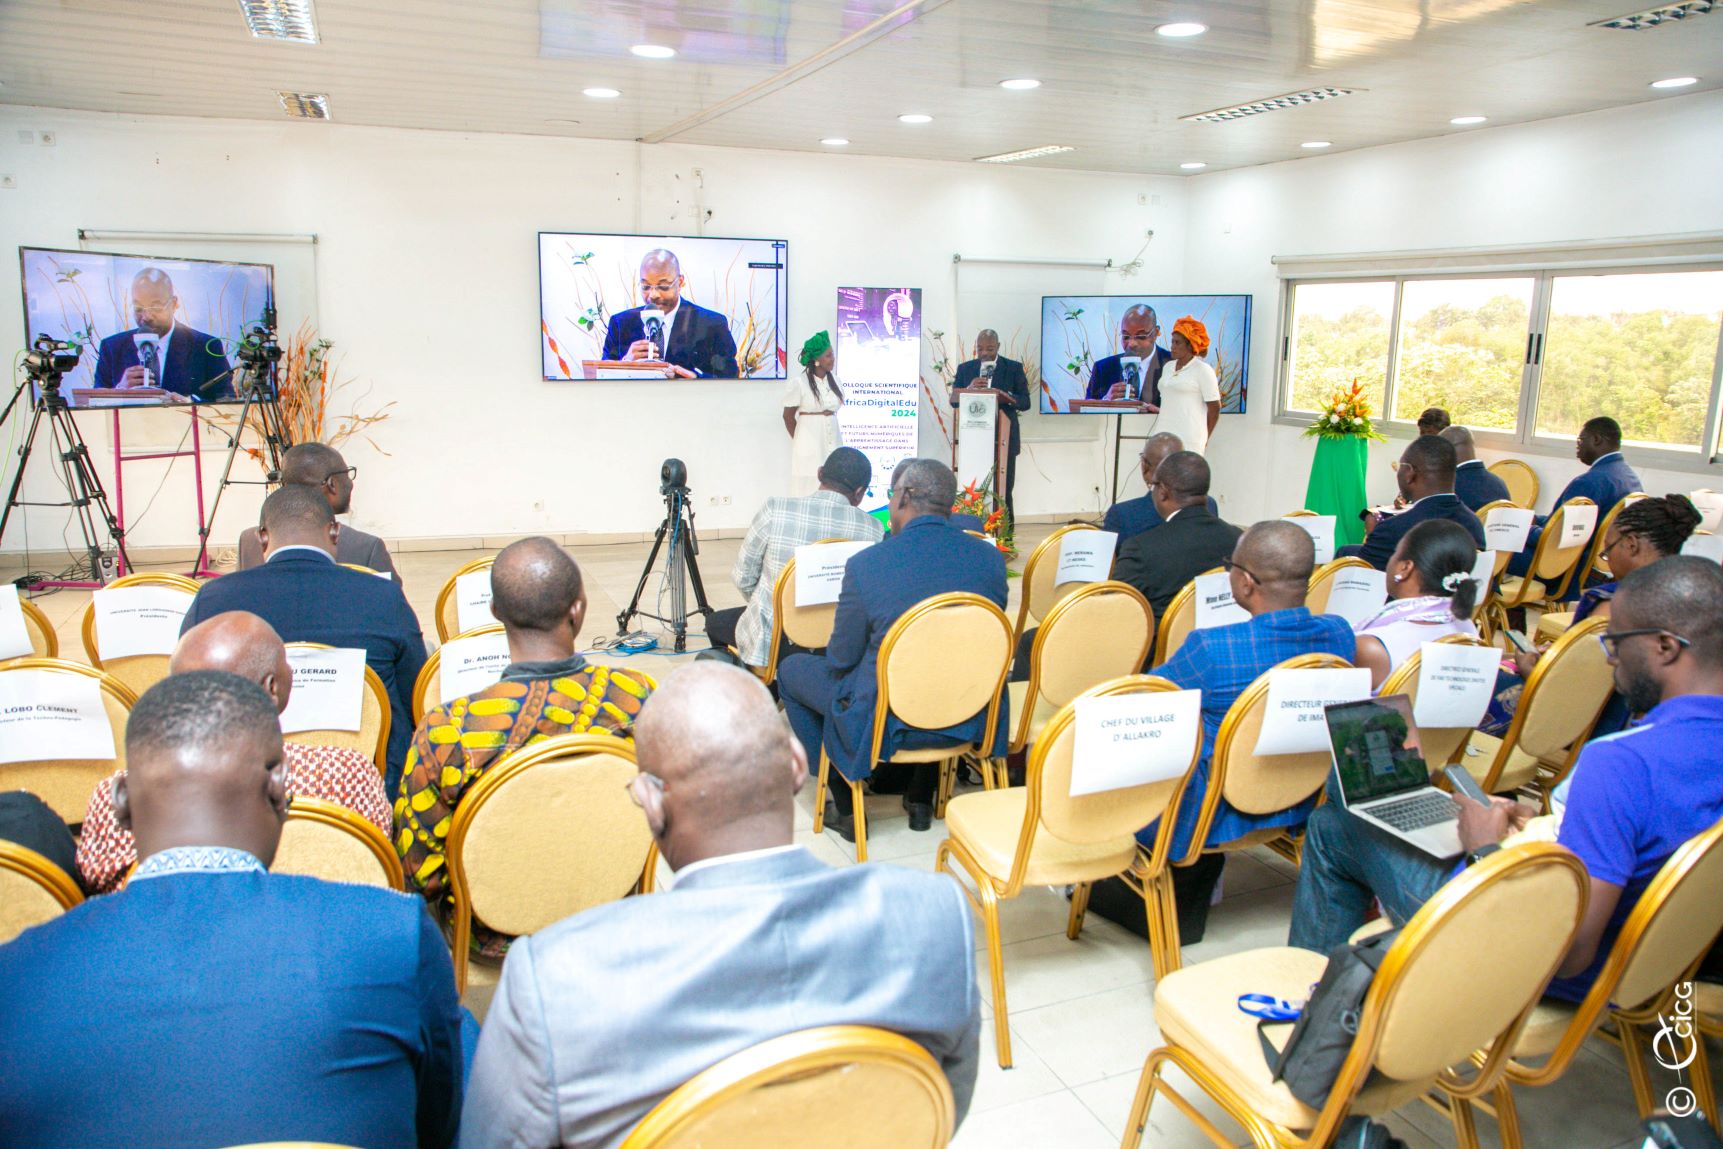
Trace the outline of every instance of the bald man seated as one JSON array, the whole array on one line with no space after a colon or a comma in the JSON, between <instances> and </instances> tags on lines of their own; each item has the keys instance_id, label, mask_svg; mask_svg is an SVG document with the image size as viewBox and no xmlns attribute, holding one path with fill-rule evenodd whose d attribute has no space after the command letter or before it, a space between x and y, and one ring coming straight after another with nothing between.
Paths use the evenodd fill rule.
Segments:
<instances>
[{"instance_id":1,"label":"bald man seated","mask_svg":"<svg viewBox=\"0 0 1723 1149\"><path fill-rule=\"evenodd\" d=\"M1451 425L1437 433L1454 447L1456 461L1454 492L1463 504L1475 514L1489 503L1500 500L1511 502L1511 494L1505 482L1487 468L1483 461L1477 458L1473 433L1465 426Z\"/></svg>"},{"instance_id":2,"label":"bald man seated","mask_svg":"<svg viewBox=\"0 0 1723 1149\"><path fill-rule=\"evenodd\" d=\"M101 339L93 382L96 388L161 388L174 397L206 402L234 397L233 373L220 338L196 330L177 319L180 303L170 276L158 267L146 267L134 277L129 295L136 326Z\"/></svg>"},{"instance_id":3,"label":"bald man seated","mask_svg":"<svg viewBox=\"0 0 1723 1149\"><path fill-rule=\"evenodd\" d=\"M474 1061L461 1130L462 1149L614 1146L667 1093L725 1057L791 1031L830 1025L867 1025L901 1033L923 1046L948 1074L961 1123L975 1084L980 1023L972 925L963 894L948 877L882 864L830 868L793 841L794 797L807 781L807 758L755 676L732 666L700 661L678 670L646 705L635 733L639 767L632 791L675 878L670 890L595 907L521 940L510 950Z\"/></svg>"},{"instance_id":4,"label":"bald man seated","mask_svg":"<svg viewBox=\"0 0 1723 1149\"><path fill-rule=\"evenodd\" d=\"M1154 500L1153 491L1149 490L1142 496L1117 502L1107 509L1101 529L1119 534L1119 544L1160 524L1164 520ZM1172 432L1159 432L1146 438L1139 459L1139 471L1146 488L1150 487L1160 463L1170 455L1184 450L1183 441ZM1207 496L1205 505L1210 514L1218 516L1218 505L1212 496Z\"/></svg>"},{"instance_id":5,"label":"bald man seated","mask_svg":"<svg viewBox=\"0 0 1723 1149\"><path fill-rule=\"evenodd\" d=\"M169 662L169 674L217 670L235 674L259 685L273 700L279 713L287 707L292 692L292 673L282 641L268 623L254 614L237 611L221 614L188 630L181 637ZM379 772L371 760L352 748L285 743L284 754L287 786L291 794L332 802L355 811L387 836L391 831L390 808ZM88 894L105 894L118 888L137 856L133 835L118 823L112 796L125 775L123 769L99 783L90 798L77 847L77 865Z\"/></svg>"},{"instance_id":6,"label":"bald man seated","mask_svg":"<svg viewBox=\"0 0 1723 1149\"><path fill-rule=\"evenodd\" d=\"M128 770L113 794L119 823L135 835L140 863L123 891L84 903L0 947L0 1120L7 1149L61 1149L68 1146L172 1146L192 1149L274 1142L313 1142L387 1149L426 1149L451 1145L461 1112L462 1022L447 945L417 898L378 888L269 873L290 801L275 699L255 683L222 670L172 674L146 692L131 710L124 740Z\"/></svg>"},{"instance_id":7,"label":"bald man seated","mask_svg":"<svg viewBox=\"0 0 1723 1149\"><path fill-rule=\"evenodd\" d=\"M701 307L682 296L687 284L676 254L666 249L656 249L644 255L639 270L639 290L643 305L615 313L609 320L602 352L603 360L663 361L670 365L668 374L684 378L736 378L739 373L736 345L727 319L722 314ZM648 328L649 322L656 324L656 339Z\"/></svg>"},{"instance_id":8,"label":"bald man seated","mask_svg":"<svg viewBox=\"0 0 1723 1149\"><path fill-rule=\"evenodd\" d=\"M294 445L281 458L281 483L318 489L329 502L332 513L338 516L350 512L357 469L349 466L341 454L332 447L313 442ZM399 581L398 575L383 539L346 524L341 524L334 554L337 563L357 565L388 574ZM261 565L264 558L256 527L248 527L239 535L237 569L246 570Z\"/></svg>"},{"instance_id":9,"label":"bald man seated","mask_svg":"<svg viewBox=\"0 0 1723 1149\"><path fill-rule=\"evenodd\" d=\"M391 720L387 743L386 793L395 794L412 729L410 694L427 655L420 626L398 583L338 566L335 557L340 529L322 489L289 483L269 495L263 503L258 533L265 564L204 583L184 618L182 633L219 614L240 609L260 616L286 642L314 642L340 648L363 648L367 665L380 677L390 700Z\"/></svg>"},{"instance_id":10,"label":"bald man seated","mask_svg":"<svg viewBox=\"0 0 1723 1149\"><path fill-rule=\"evenodd\" d=\"M587 606L580 569L557 542L541 536L516 541L499 553L491 568L492 614L504 627L511 657L498 682L474 694L428 710L413 734L395 807L396 841L409 883L440 913L448 895L445 843L454 812L465 793L497 762L514 750L549 737L575 733L626 736L651 688L646 679L628 670L590 663L576 649ZM500 960L512 939L475 921L474 940L479 956Z\"/></svg>"}]
</instances>

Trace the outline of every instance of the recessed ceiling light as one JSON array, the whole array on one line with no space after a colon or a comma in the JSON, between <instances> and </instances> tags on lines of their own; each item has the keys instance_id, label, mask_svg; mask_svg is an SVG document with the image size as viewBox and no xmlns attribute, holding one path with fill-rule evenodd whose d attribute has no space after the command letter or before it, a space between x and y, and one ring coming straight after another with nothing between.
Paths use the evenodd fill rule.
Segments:
<instances>
[{"instance_id":1,"label":"recessed ceiling light","mask_svg":"<svg viewBox=\"0 0 1723 1149\"><path fill-rule=\"evenodd\" d=\"M1185 122L1221 123L1277 110L1283 110L1351 95L1366 90L1332 87L1322 87L1284 94L1246 103L1179 117Z\"/></svg>"},{"instance_id":2,"label":"recessed ceiling light","mask_svg":"<svg viewBox=\"0 0 1723 1149\"><path fill-rule=\"evenodd\" d=\"M239 0L242 13L254 38L280 40L311 44L319 42L311 0Z\"/></svg>"},{"instance_id":3,"label":"recessed ceiling light","mask_svg":"<svg viewBox=\"0 0 1723 1149\"><path fill-rule=\"evenodd\" d=\"M1069 152L1075 150L1072 146L1062 145L1044 145L1010 152L981 157L977 157L977 162L1005 164Z\"/></svg>"},{"instance_id":4,"label":"recessed ceiling light","mask_svg":"<svg viewBox=\"0 0 1723 1149\"><path fill-rule=\"evenodd\" d=\"M619 97L621 93L617 89L602 87L591 87L583 89L584 96L596 99L614 99Z\"/></svg>"},{"instance_id":5,"label":"recessed ceiling light","mask_svg":"<svg viewBox=\"0 0 1723 1149\"><path fill-rule=\"evenodd\" d=\"M915 125L926 124L932 122L933 117L929 115L916 113L902 114L898 118L901 123Z\"/></svg>"},{"instance_id":6,"label":"recessed ceiling light","mask_svg":"<svg viewBox=\"0 0 1723 1149\"><path fill-rule=\"evenodd\" d=\"M1200 35L1209 30L1207 26L1198 22L1175 22L1157 26L1156 31L1159 36L1170 38L1186 38Z\"/></svg>"},{"instance_id":7,"label":"recessed ceiling light","mask_svg":"<svg viewBox=\"0 0 1723 1149\"><path fill-rule=\"evenodd\" d=\"M1654 89L1670 89L1686 87L1697 83L1699 78L1691 76L1684 76L1662 79L1651 83L1650 87Z\"/></svg>"},{"instance_id":8,"label":"recessed ceiling light","mask_svg":"<svg viewBox=\"0 0 1723 1149\"><path fill-rule=\"evenodd\" d=\"M1455 117L1450 120L1450 124L1456 126L1470 126L1480 124L1487 121L1487 117L1478 115L1463 116Z\"/></svg>"},{"instance_id":9,"label":"recessed ceiling light","mask_svg":"<svg viewBox=\"0 0 1723 1149\"><path fill-rule=\"evenodd\" d=\"M1197 170L1205 168L1208 166L1206 162L1198 161L1185 162L1180 164L1181 169L1186 170Z\"/></svg>"},{"instance_id":10,"label":"recessed ceiling light","mask_svg":"<svg viewBox=\"0 0 1723 1149\"><path fill-rule=\"evenodd\" d=\"M1021 91L1032 90L1042 85L1038 79L1024 77L1008 79L1001 81L1000 86L1005 89L1015 91Z\"/></svg>"},{"instance_id":11,"label":"recessed ceiling light","mask_svg":"<svg viewBox=\"0 0 1723 1149\"><path fill-rule=\"evenodd\" d=\"M1331 146L1331 141L1308 141L1301 144L1301 148L1315 150L1327 148Z\"/></svg>"},{"instance_id":12,"label":"recessed ceiling light","mask_svg":"<svg viewBox=\"0 0 1723 1149\"><path fill-rule=\"evenodd\" d=\"M836 137L830 137L819 140L822 145L832 147L841 147L848 146L849 142L848 138Z\"/></svg>"},{"instance_id":13,"label":"recessed ceiling light","mask_svg":"<svg viewBox=\"0 0 1723 1149\"><path fill-rule=\"evenodd\" d=\"M327 94L312 94L277 91L284 110L290 117L319 120L330 120Z\"/></svg>"},{"instance_id":14,"label":"recessed ceiling light","mask_svg":"<svg viewBox=\"0 0 1723 1149\"><path fill-rule=\"evenodd\" d=\"M652 44L637 44L630 47L630 52L637 57L652 59L668 59L677 55L674 49L668 46Z\"/></svg>"}]
</instances>

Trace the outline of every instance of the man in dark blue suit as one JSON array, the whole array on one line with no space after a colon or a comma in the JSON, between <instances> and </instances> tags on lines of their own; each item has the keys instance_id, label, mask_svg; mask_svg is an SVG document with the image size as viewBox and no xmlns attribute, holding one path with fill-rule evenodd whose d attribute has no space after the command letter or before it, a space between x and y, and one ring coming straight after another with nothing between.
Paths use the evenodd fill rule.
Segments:
<instances>
[{"instance_id":1,"label":"man in dark blue suit","mask_svg":"<svg viewBox=\"0 0 1723 1149\"><path fill-rule=\"evenodd\" d=\"M1455 493L1466 506L1475 513L1489 503L1502 500L1511 501L1511 494L1505 482L1490 471L1476 456L1474 439L1469 429L1463 426L1451 425L1438 433L1455 448L1456 458Z\"/></svg>"},{"instance_id":2,"label":"man in dark blue suit","mask_svg":"<svg viewBox=\"0 0 1723 1149\"><path fill-rule=\"evenodd\" d=\"M179 304L170 278L159 269L151 267L138 272L130 291L136 327L102 339L93 380L97 388L159 387L178 395L205 402L234 396L233 373L218 338L198 331L174 319ZM140 344L149 350L140 353Z\"/></svg>"},{"instance_id":3,"label":"man in dark blue suit","mask_svg":"<svg viewBox=\"0 0 1723 1149\"><path fill-rule=\"evenodd\" d=\"M1118 502L1109 507L1103 519L1102 529L1119 534L1118 545L1160 524L1163 520L1151 492L1139 497ZM1182 439L1170 432L1159 432L1148 437L1142 449L1139 462L1141 475L1145 486L1150 485L1158 467L1167 456L1184 450ZM1212 496L1207 496L1206 505L1209 514L1218 516L1218 505Z\"/></svg>"},{"instance_id":4,"label":"man in dark blue suit","mask_svg":"<svg viewBox=\"0 0 1723 1149\"><path fill-rule=\"evenodd\" d=\"M662 360L671 364L670 373L678 377L736 378L739 374L736 345L725 316L681 299L685 282L676 255L666 249L655 249L642 258L639 286L644 305L614 314L609 321L601 358L608 360ZM663 312L662 330L655 341L647 331L642 313L648 310Z\"/></svg>"},{"instance_id":5,"label":"man in dark blue suit","mask_svg":"<svg viewBox=\"0 0 1723 1149\"><path fill-rule=\"evenodd\" d=\"M861 780L871 775L875 763L869 758L877 693L877 656L886 631L916 604L940 594L962 591L982 595L1003 608L1007 597L1005 561L998 549L951 526L947 520L956 492L952 469L937 460L921 458L904 465L894 480L890 537L849 559L831 636L825 655L798 654L784 661L779 671L780 696L793 729L813 764L818 764L822 743L834 767L847 779ZM902 749L925 748L981 739L986 712L939 732L913 729L891 714L886 722L880 757L887 758ZM905 802L912 831L931 827L936 765L913 765ZM835 779L830 791L839 815L826 821L847 840L855 841L850 787ZM1002 706L993 738L997 753L1003 753L1008 717Z\"/></svg>"},{"instance_id":6,"label":"man in dark blue suit","mask_svg":"<svg viewBox=\"0 0 1723 1149\"><path fill-rule=\"evenodd\" d=\"M1140 399L1159 409L1159 384L1162 368L1172 357L1170 351L1155 344L1160 332L1157 315L1152 307L1139 304L1128 309L1120 320L1120 354L1097 360L1093 366L1085 399ZM1122 364L1125 357L1139 357L1141 361L1138 385L1134 390L1127 381Z\"/></svg>"},{"instance_id":7,"label":"man in dark blue suit","mask_svg":"<svg viewBox=\"0 0 1723 1149\"><path fill-rule=\"evenodd\" d=\"M1381 520L1373 513L1367 517L1368 531L1364 544L1339 548L1336 557L1356 556L1364 559L1378 570L1386 570L1388 562L1401 538L1417 524L1430 519L1450 519L1466 527L1480 551L1485 548L1485 537L1481 521L1454 493L1456 464L1455 451L1451 443L1438 435L1424 435L1413 440L1403 451L1397 471L1397 481L1401 497L1408 504L1406 509Z\"/></svg>"},{"instance_id":8,"label":"man in dark blue suit","mask_svg":"<svg viewBox=\"0 0 1723 1149\"><path fill-rule=\"evenodd\" d=\"M426 656L421 628L398 583L339 566L333 558L340 528L320 488L285 484L264 501L258 535L265 561L262 566L230 574L203 585L184 618L182 632L213 616L232 610L248 611L266 620L285 642L305 641L366 650L366 662L380 677L390 698L391 724L388 739L386 789L394 799L414 726L409 697Z\"/></svg>"},{"instance_id":9,"label":"man in dark blue suit","mask_svg":"<svg viewBox=\"0 0 1723 1149\"><path fill-rule=\"evenodd\" d=\"M259 685L225 671L194 671L168 677L147 691L130 713L125 736L127 769L113 796L119 823L134 833L140 862L123 891L91 900L1 946L0 1125L9 1149L107 1145L168 1146L189 1149L288 1141L405 1149L449 1146L459 1125L465 1039L447 945L418 898L383 889L268 873L290 803L275 703Z\"/></svg>"},{"instance_id":10,"label":"man in dark blue suit","mask_svg":"<svg viewBox=\"0 0 1723 1149\"><path fill-rule=\"evenodd\" d=\"M1013 498L1017 459L1021 448L1019 418L1021 411L1028 409L1031 402L1026 374L1022 362L999 356L1000 342L997 333L985 328L978 334L975 344L975 358L959 365L952 384L953 389L982 385L992 387L999 395L999 410L1010 422L1006 472L1003 485L1006 507L1014 523L1014 505ZM954 409L959 405L959 397L953 393L950 403Z\"/></svg>"},{"instance_id":11,"label":"man in dark blue suit","mask_svg":"<svg viewBox=\"0 0 1723 1149\"><path fill-rule=\"evenodd\" d=\"M1576 438L1576 457L1589 468L1570 481L1551 505L1552 512L1572 498L1589 498L1596 504L1598 525L1626 495L1643 490L1641 479L1621 454L1621 431L1618 422L1608 416L1598 416L1586 422ZM1522 551L1509 562L1508 574L1518 577L1527 573L1548 515L1538 516ZM1582 578L1569 587L1563 601L1576 600L1582 591Z\"/></svg>"}]
</instances>

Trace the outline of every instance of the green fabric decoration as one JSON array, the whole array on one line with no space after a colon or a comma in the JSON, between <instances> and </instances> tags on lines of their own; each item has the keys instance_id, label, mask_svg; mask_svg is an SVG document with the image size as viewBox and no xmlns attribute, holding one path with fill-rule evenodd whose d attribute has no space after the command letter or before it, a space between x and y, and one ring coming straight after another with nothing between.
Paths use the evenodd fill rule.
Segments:
<instances>
[{"instance_id":1,"label":"green fabric decoration","mask_svg":"<svg viewBox=\"0 0 1723 1149\"><path fill-rule=\"evenodd\" d=\"M803 345L798 356L799 362L805 367L809 365L817 358L831 348L832 344L830 335L828 331L822 330L810 337Z\"/></svg>"},{"instance_id":2,"label":"green fabric decoration","mask_svg":"<svg viewBox=\"0 0 1723 1149\"><path fill-rule=\"evenodd\" d=\"M1303 507L1319 514L1332 514L1336 516L1335 542L1337 547L1362 543L1366 532L1359 514L1367 508L1365 480L1369 441L1359 435L1340 438L1320 438L1317 443Z\"/></svg>"}]
</instances>

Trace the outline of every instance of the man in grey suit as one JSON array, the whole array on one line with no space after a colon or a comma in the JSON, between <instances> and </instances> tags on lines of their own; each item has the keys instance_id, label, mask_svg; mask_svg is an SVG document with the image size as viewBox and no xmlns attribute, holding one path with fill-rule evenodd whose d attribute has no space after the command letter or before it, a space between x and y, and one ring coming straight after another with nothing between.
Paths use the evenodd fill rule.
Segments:
<instances>
[{"instance_id":1,"label":"man in grey suit","mask_svg":"<svg viewBox=\"0 0 1723 1149\"><path fill-rule=\"evenodd\" d=\"M321 443L311 442L293 446L283 453L281 461L281 482L285 485L302 485L321 489L336 516L347 513L351 507L356 468L350 468L338 451ZM343 523L338 536L335 559L337 563L358 565L389 574L399 583L399 578L382 539ZM242 571L261 565L264 561L255 526L242 532L239 539L237 569Z\"/></svg>"},{"instance_id":2,"label":"man in grey suit","mask_svg":"<svg viewBox=\"0 0 1723 1149\"><path fill-rule=\"evenodd\" d=\"M952 1086L959 1123L967 1110L976 1080L980 1020L970 913L960 889L947 877L879 864L832 869L793 843L794 796L807 780L807 759L757 678L734 667L706 661L680 669L646 704L634 729L640 772L630 787L676 877L671 890L598 906L518 941L510 949L469 1077L460 1140L465 1149L617 1146L652 1107L682 1083L730 1055L789 1032L837 1024L869 1025L910 1036L941 1063Z\"/></svg>"}]
</instances>

